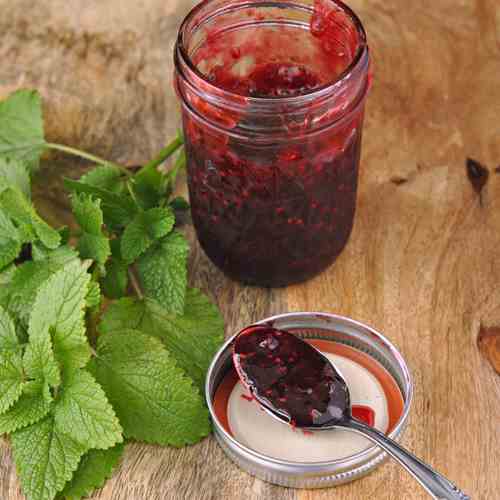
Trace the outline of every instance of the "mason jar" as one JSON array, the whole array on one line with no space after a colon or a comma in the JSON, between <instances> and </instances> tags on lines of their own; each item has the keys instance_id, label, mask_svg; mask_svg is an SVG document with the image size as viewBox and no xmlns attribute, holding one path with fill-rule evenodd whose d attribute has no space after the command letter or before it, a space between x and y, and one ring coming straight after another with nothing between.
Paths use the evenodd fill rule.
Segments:
<instances>
[{"instance_id":1,"label":"mason jar","mask_svg":"<svg viewBox=\"0 0 500 500\"><path fill-rule=\"evenodd\" d=\"M359 19L349 7L336 0L249 1L205 0L195 7L182 23L175 49L175 84L181 102L187 159L188 182L193 222L199 242L210 259L231 278L252 285L276 287L304 281L319 273L332 263L347 243L354 220L365 99L370 85L370 61L365 32Z\"/></svg>"}]
</instances>

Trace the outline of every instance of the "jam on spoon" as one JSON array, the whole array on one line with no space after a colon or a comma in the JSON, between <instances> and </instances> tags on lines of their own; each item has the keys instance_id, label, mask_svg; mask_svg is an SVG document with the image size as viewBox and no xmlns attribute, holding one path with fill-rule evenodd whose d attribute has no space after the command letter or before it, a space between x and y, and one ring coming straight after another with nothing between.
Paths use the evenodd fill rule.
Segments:
<instances>
[{"instance_id":1,"label":"jam on spoon","mask_svg":"<svg viewBox=\"0 0 500 500\"><path fill-rule=\"evenodd\" d=\"M234 347L234 363L240 377L258 401L266 400L267 407L271 407L287 421L299 427L310 427L331 422L332 418L343 419L350 406L349 392L343 380L328 359L309 344L300 340L292 334L264 326L256 326L239 336Z\"/></svg>"},{"instance_id":2,"label":"jam on spoon","mask_svg":"<svg viewBox=\"0 0 500 500\"><path fill-rule=\"evenodd\" d=\"M233 342L233 363L242 382L250 391L255 400L272 416L290 425L310 431L338 428L346 429L363 435L378 445L394 458L414 476L434 499L464 500L471 499L448 480L383 433L352 417L349 390L344 379L328 358L310 344L291 333L263 324L246 328L236 336Z\"/></svg>"}]
</instances>

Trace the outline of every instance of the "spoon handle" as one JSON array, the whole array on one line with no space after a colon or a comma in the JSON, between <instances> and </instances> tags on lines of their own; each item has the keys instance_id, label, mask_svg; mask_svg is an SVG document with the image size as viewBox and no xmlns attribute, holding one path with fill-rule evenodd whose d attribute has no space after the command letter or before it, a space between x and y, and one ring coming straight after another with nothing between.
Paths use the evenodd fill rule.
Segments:
<instances>
[{"instance_id":1,"label":"spoon handle","mask_svg":"<svg viewBox=\"0 0 500 500\"><path fill-rule=\"evenodd\" d=\"M378 445L401 464L408 472L410 472L434 499L439 500L470 500L470 497L457 488L454 484L394 441L378 430L363 423L353 418L340 422L339 421L338 426L351 430L363 435Z\"/></svg>"}]
</instances>

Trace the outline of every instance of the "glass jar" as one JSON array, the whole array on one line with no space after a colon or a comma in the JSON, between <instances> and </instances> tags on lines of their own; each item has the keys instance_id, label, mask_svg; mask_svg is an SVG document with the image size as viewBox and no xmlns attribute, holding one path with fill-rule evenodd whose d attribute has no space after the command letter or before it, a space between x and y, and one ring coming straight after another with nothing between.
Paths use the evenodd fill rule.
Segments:
<instances>
[{"instance_id":1,"label":"glass jar","mask_svg":"<svg viewBox=\"0 0 500 500\"><path fill-rule=\"evenodd\" d=\"M365 98L370 85L368 49L364 30L358 18L347 6L336 0L249 1L205 0L192 10L182 24L175 50L175 84L181 100L187 159L188 181L193 221L200 244L211 260L230 277L248 284L276 287L303 281L317 274L330 265L343 249L352 230L355 207Z\"/></svg>"}]
</instances>

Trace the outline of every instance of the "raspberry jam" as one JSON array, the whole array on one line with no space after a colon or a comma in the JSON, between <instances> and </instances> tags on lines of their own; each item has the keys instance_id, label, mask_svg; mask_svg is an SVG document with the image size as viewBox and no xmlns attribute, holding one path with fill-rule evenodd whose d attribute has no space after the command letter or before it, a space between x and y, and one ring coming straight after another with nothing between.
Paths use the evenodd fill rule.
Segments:
<instances>
[{"instance_id":1,"label":"raspberry jam","mask_svg":"<svg viewBox=\"0 0 500 500\"><path fill-rule=\"evenodd\" d=\"M212 261L231 277L249 284L265 286L282 286L306 280L322 271L341 253L351 233L355 210L364 103L369 84L369 58L364 31L356 16L342 3L332 0L315 0L313 8L306 0L284 5L278 2L226 4L220 0L207 0L194 9L182 25L176 49L176 86L183 105L183 121L188 162L188 179L193 221L200 244Z\"/></svg>"},{"instance_id":2,"label":"raspberry jam","mask_svg":"<svg viewBox=\"0 0 500 500\"><path fill-rule=\"evenodd\" d=\"M258 66L243 80L226 71L221 67L217 67L210 73L209 78L212 82L224 89L242 94L243 95L255 97L288 97L305 93L312 90L320 85L320 78L305 67L287 63L273 63L262 64Z\"/></svg>"},{"instance_id":3,"label":"raspberry jam","mask_svg":"<svg viewBox=\"0 0 500 500\"><path fill-rule=\"evenodd\" d=\"M243 331L235 340L233 349L233 362L242 382L248 387L255 398L285 417L293 425L304 427L323 424L349 417L350 411L349 395L345 383L328 360L309 344L290 333L267 326L254 326Z\"/></svg>"}]
</instances>

